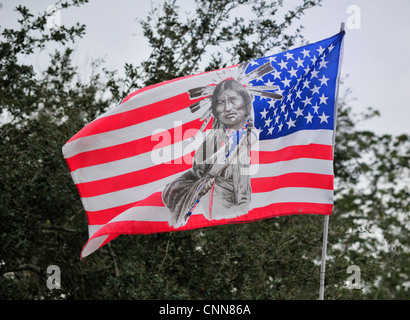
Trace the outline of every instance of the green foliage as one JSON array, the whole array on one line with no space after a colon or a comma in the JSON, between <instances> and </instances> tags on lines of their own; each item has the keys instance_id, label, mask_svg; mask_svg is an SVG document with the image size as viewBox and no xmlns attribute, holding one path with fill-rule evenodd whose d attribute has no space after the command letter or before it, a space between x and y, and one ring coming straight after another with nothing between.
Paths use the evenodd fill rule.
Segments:
<instances>
[{"instance_id":1,"label":"green foliage","mask_svg":"<svg viewBox=\"0 0 410 320\"><path fill-rule=\"evenodd\" d=\"M3 29L0 45L0 106L3 118L0 127L0 214L2 219L0 238L0 298L5 299L317 299L322 245L323 216L310 215L286 216L240 225L227 225L175 233L119 237L81 262L78 255L87 239L87 223L79 197L61 153L63 144L89 122L137 88L199 71L209 70L288 48L302 39L301 28L289 35L288 29L308 8L319 5L319 1L304 1L296 8L284 13L284 1L196 0L196 10L190 15L182 15L176 1L165 1L141 24L152 49L150 57L138 66L125 64L125 76L121 79L115 71L104 69L102 60L92 61L93 72L86 81L78 80L82 72L71 61L72 49L67 45L84 34L84 25L50 31L45 26L47 13L34 17L26 7L18 6L20 29ZM377 115L377 111L370 110L364 115L353 115L346 96L340 98L335 158L335 208L330 219L325 297L329 299L409 299L409 164L410 144L408 135L392 136L357 130L357 123ZM49 67L37 75L32 66L22 63L21 57L36 54L51 42L66 45L50 56ZM61 270L61 290L49 290L46 285L48 265L58 265ZM347 268L352 265L360 266L362 289L347 289ZM62 9L87 1L59 2ZM250 11L247 19L234 13L244 9Z\"/></svg>"},{"instance_id":2,"label":"green foliage","mask_svg":"<svg viewBox=\"0 0 410 320\"><path fill-rule=\"evenodd\" d=\"M285 50L294 45L297 40L302 40L301 27L292 32L288 31L289 26L303 15L304 11L319 4L322 0L310 1L304 1L293 10L285 13L283 17L279 16L278 11L284 8L283 1L217 0L219 1L196 0L195 12L188 14L182 14L176 0L162 2L161 6L154 8L146 20L140 21L145 35L152 50L150 57L138 67L129 66L133 71L128 70L128 75L132 76L132 85L129 89L149 85L199 72L212 70L267 55L272 50Z\"/></svg>"}]
</instances>

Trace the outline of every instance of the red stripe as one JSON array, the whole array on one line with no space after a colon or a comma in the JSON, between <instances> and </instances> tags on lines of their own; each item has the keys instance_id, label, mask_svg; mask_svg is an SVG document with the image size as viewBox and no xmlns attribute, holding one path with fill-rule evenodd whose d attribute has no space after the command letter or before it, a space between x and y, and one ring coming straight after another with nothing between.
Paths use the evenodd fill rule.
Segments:
<instances>
[{"instance_id":1,"label":"red stripe","mask_svg":"<svg viewBox=\"0 0 410 320\"><path fill-rule=\"evenodd\" d=\"M137 171L117 176L96 181L77 184L77 187L81 197L91 197L135 187L153 182L165 178L169 176L186 170L192 167L193 164L185 163L183 157L175 159L175 163L169 164L161 164ZM192 152L189 157L192 158L195 152Z\"/></svg>"},{"instance_id":2,"label":"red stripe","mask_svg":"<svg viewBox=\"0 0 410 320\"><path fill-rule=\"evenodd\" d=\"M169 226L168 222L138 221L120 221L110 223L98 230L93 236L93 238L109 234L109 235L132 234L146 234L166 232L181 231L226 224L247 223L278 216L300 214L313 214L328 215L332 214L333 204L302 203L275 203L269 205L251 210L248 214L231 219L213 220L208 220L202 215L192 215L186 225L177 229Z\"/></svg>"},{"instance_id":3,"label":"red stripe","mask_svg":"<svg viewBox=\"0 0 410 320\"><path fill-rule=\"evenodd\" d=\"M187 92L179 95L154 103L143 106L133 110L126 111L122 113L112 115L96 119L81 130L70 139L67 143L80 138L123 128L148 121L183 109L202 99L190 100Z\"/></svg>"},{"instance_id":4,"label":"red stripe","mask_svg":"<svg viewBox=\"0 0 410 320\"><path fill-rule=\"evenodd\" d=\"M302 158L306 158L328 160L333 160L333 153L331 145L314 144L305 145L291 146L275 151L260 151L258 156L255 154L251 159L255 157L259 156L259 164L265 164L282 161L285 161Z\"/></svg>"},{"instance_id":5,"label":"red stripe","mask_svg":"<svg viewBox=\"0 0 410 320\"><path fill-rule=\"evenodd\" d=\"M168 133L164 132L125 143L100 149L84 152L66 159L66 160L71 172L81 168L106 163L123 159L149 152L155 149L161 142L162 137L168 135L172 144L179 142L184 138L186 139L193 136L196 133L192 130L185 134L189 129L200 129L201 123L198 119L190 122L186 123L181 126L173 128L167 131ZM176 134L176 132L181 132L184 134Z\"/></svg>"},{"instance_id":6,"label":"red stripe","mask_svg":"<svg viewBox=\"0 0 410 320\"><path fill-rule=\"evenodd\" d=\"M253 193L258 193L267 192L275 190L282 188L292 187L307 188L313 188L322 189L333 190L333 175L318 174L308 173L290 173L272 177L255 178L251 179L251 185Z\"/></svg>"}]
</instances>

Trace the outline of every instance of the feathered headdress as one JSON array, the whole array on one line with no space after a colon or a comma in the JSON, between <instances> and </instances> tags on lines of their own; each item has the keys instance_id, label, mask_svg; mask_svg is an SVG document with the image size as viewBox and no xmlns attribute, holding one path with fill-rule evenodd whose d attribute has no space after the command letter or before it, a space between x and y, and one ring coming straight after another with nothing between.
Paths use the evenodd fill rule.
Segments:
<instances>
[{"instance_id":1,"label":"feathered headdress","mask_svg":"<svg viewBox=\"0 0 410 320\"><path fill-rule=\"evenodd\" d=\"M241 83L247 90L249 94L254 96L256 95L277 100L281 100L283 96L277 93L271 92L280 88L276 85L268 85L254 86L251 82L265 75L274 71L274 69L269 61L246 74L244 74L249 64L248 62L239 64L236 69L224 69L216 72L215 77L210 85L198 87L188 90L189 96L192 101L194 99L205 98L197 102L196 102L189 107L192 113L200 111L204 113L200 117L201 121L205 120L199 131L203 131L213 116L212 111L212 97L217 84L226 80L235 80Z\"/></svg>"}]
</instances>

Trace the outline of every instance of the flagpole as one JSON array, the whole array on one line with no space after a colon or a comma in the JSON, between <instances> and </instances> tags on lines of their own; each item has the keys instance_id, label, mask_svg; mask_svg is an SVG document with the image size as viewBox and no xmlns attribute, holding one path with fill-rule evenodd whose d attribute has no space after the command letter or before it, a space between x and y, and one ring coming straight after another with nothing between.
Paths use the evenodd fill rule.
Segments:
<instances>
[{"instance_id":1,"label":"flagpole","mask_svg":"<svg viewBox=\"0 0 410 320\"><path fill-rule=\"evenodd\" d=\"M328 233L329 219L329 215L326 215L324 221L323 239L322 252L321 263L320 278L319 299L320 300L324 300L324 296L325 276L326 261L327 243ZM345 23L341 23L340 32L341 32L345 31ZM335 105L337 105L338 94L337 93L336 98ZM336 107L335 114L335 119L336 119L336 115L337 109ZM340 83L337 83L337 88L339 84ZM336 120L335 121L335 127L336 125ZM338 92L338 87L337 90Z\"/></svg>"},{"instance_id":2,"label":"flagpole","mask_svg":"<svg viewBox=\"0 0 410 320\"><path fill-rule=\"evenodd\" d=\"M320 281L319 300L324 300L324 294L325 274L326 259L327 243L328 229L329 221L329 217L327 214L325 217L324 224L323 238L322 255L321 260Z\"/></svg>"}]
</instances>

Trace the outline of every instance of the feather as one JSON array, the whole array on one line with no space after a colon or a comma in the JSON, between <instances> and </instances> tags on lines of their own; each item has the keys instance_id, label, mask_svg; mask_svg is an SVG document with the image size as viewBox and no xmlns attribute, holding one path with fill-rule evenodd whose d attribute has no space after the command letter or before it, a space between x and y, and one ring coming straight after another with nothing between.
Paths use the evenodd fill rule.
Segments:
<instances>
[{"instance_id":1,"label":"feather","mask_svg":"<svg viewBox=\"0 0 410 320\"><path fill-rule=\"evenodd\" d=\"M200 105L199 102L195 102L195 103L189 106L190 109L192 113L193 113L199 110L200 109Z\"/></svg>"},{"instance_id":2,"label":"feather","mask_svg":"<svg viewBox=\"0 0 410 320\"><path fill-rule=\"evenodd\" d=\"M193 88L188 90L189 96L191 100L199 98L206 97L213 94L213 92L215 88L216 87L211 85L209 86L204 86Z\"/></svg>"},{"instance_id":3,"label":"feather","mask_svg":"<svg viewBox=\"0 0 410 320\"><path fill-rule=\"evenodd\" d=\"M253 90L250 88L249 87L249 92L255 95L257 95L263 97L269 98L277 100L281 100L283 97L282 95L272 92L265 91Z\"/></svg>"},{"instance_id":4,"label":"feather","mask_svg":"<svg viewBox=\"0 0 410 320\"><path fill-rule=\"evenodd\" d=\"M208 105L211 101L211 97L207 97L200 101L198 101L191 105L189 107L192 113L193 113L201 109L202 109Z\"/></svg>"},{"instance_id":5,"label":"feather","mask_svg":"<svg viewBox=\"0 0 410 320\"><path fill-rule=\"evenodd\" d=\"M264 91L269 90L273 91L278 89L280 87L277 85L271 85L273 86L266 85L262 86L258 85L260 86L249 86L246 88L254 90L260 90Z\"/></svg>"},{"instance_id":6,"label":"feather","mask_svg":"<svg viewBox=\"0 0 410 320\"><path fill-rule=\"evenodd\" d=\"M242 76L239 81L244 82L244 81L249 83L250 82L253 80L254 80L275 70L272 66L270 62L268 62L263 65L257 68Z\"/></svg>"}]
</instances>

